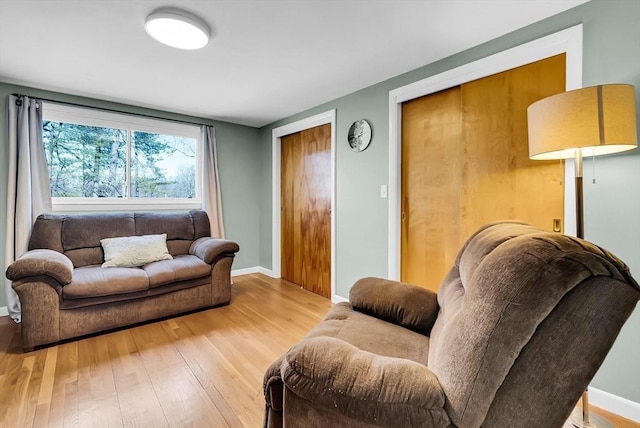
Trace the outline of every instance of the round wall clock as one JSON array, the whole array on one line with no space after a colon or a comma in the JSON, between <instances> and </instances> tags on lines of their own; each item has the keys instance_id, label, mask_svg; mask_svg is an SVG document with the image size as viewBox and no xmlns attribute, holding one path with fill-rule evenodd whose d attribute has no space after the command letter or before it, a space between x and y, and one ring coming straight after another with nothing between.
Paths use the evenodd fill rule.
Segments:
<instances>
[{"instance_id":1,"label":"round wall clock","mask_svg":"<svg viewBox=\"0 0 640 428\"><path fill-rule=\"evenodd\" d=\"M365 150L369 145L371 141L372 137L372 130L369 122L364 119L361 119L354 122L349 129L348 134L348 143L351 149L359 152Z\"/></svg>"}]
</instances>

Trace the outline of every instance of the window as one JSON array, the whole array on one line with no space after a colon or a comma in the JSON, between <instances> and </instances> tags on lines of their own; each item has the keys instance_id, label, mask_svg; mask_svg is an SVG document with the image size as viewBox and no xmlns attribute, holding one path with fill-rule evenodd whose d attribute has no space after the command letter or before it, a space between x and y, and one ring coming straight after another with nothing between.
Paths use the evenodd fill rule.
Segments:
<instances>
[{"instance_id":1,"label":"window","mask_svg":"<svg viewBox=\"0 0 640 428\"><path fill-rule=\"evenodd\" d=\"M43 138L49 170L53 206L55 211L156 209L169 208L201 208L201 135L199 126L52 103L43 103Z\"/></svg>"}]
</instances>

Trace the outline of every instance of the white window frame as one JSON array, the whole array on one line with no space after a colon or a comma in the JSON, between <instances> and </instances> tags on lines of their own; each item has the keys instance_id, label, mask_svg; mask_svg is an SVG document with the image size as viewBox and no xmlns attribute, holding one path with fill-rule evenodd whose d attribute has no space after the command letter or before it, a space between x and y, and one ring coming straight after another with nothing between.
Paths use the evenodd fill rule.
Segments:
<instances>
[{"instance_id":1,"label":"white window frame","mask_svg":"<svg viewBox=\"0 0 640 428\"><path fill-rule=\"evenodd\" d=\"M109 128L113 128L192 138L196 139L196 190L194 198L144 198L132 197L120 198L52 197L52 207L54 212L101 211L165 210L202 209L202 199L203 163L202 148L203 144L201 126L158 119L113 112L91 108L86 108L51 102L43 102L43 120ZM126 171L128 177L131 171Z\"/></svg>"}]
</instances>

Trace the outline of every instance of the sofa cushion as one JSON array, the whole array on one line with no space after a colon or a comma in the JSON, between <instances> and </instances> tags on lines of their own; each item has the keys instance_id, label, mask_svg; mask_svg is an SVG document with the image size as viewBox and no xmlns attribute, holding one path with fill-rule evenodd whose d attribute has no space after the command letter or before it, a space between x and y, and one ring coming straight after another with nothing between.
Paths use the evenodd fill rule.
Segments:
<instances>
[{"instance_id":1,"label":"sofa cushion","mask_svg":"<svg viewBox=\"0 0 640 428\"><path fill-rule=\"evenodd\" d=\"M66 256L72 261L74 267L79 267L91 265L100 264L104 261L102 247L86 247L88 248L83 248L65 251L64 254Z\"/></svg>"},{"instance_id":2,"label":"sofa cushion","mask_svg":"<svg viewBox=\"0 0 640 428\"><path fill-rule=\"evenodd\" d=\"M105 238L135 235L135 227L133 214L117 213L89 213L87 214L76 214L63 216L63 220L61 232L61 238L64 251L93 247L100 247L100 240Z\"/></svg>"},{"instance_id":3,"label":"sofa cushion","mask_svg":"<svg viewBox=\"0 0 640 428\"><path fill-rule=\"evenodd\" d=\"M146 272L139 268L103 268L99 265L92 265L74 269L72 281L63 288L63 298L68 299L81 299L91 297L106 296L129 293L145 290L149 289L149 281Z\"/></svg>"},{"instance_id":4,"label":"sofa cushion","mask_svg":"<svg viewBox=\"0 0 640 428\"><path fill-rule=\"evenodd\" d=\"M183 240L178 239L174 240L167 240L167 246L170 254L173 256L189 254L189 250L193 242L192 240Z\"/></svg>"},{"instance_id":5,"label":"sofa cushion","mask_svg":"<svg viewBox=\"0 0 640 428\"><path fill-rule=\"evenodd\" d=\"M133 236L102 239L101 242L104 252L104 262L101 267L135 267L144 265L155 261L166 260L171 260L172 258L168 251L166 243L166 234L159 234L155 235Z\"/></svg>"},{"instance_id":6,"label":"sofa cushion","mask_svg":"<svg viewBox=\"0 0 640 428\"><path fill-rule=\"evenodd\" d=\"M399 326L353 310L349 303L339 303L332 307L321 324L315 327L306 337L335 337L351 344L362 350L382 356L407 359L426 365L428 356L429 342L428 337Z\"/></svg>"},{"instance_id":7,"label":"sofa cushion","mask_svg":"<svg viewBox=\"0 0 640 428\"><path fill-rule=\"evenodd\" d=\"M60 303L60 309L67 310L94 306L116 304L119 302L133 301L139 299L146 299L165 294L170 294L191 288L203 287L211 289L212 283L210 276L196 279L171 283L160 287L156 287L130 293L110 295L110 296L89 297L80 299L63 299Z\"/></svg>"},{"instance_id":8,"label":"sofa cushion","mask_svg":"<svg viewBox=\"0 0 640 428\"><path fill-rule=\"evenodd\" d=\"M149 287L153 288L173 282L198 278L206 276L211 273L211 265L205 263L197 257L192 255L180 255L170 260L165 260L146 264L142 269L148 275L149 281Z\"/></svg>"},{"instance_id":9,"label":"sofa cushion","mask_svg":"<svg viewBox=\"0 0 640 428\"><path fill-rule=\"evenodd\" d=\"M37 249L48 249L63 253L64 251L61 234L63 221L65 217L63 215L55 214L45 213L38 216L38 217L33 225L28 246L28 250Z\"/></svg>"},{"instance_id":10,"label":"sofa cushion","mask_svg":"<svg viewBox=\"0 0 640 428\"><path fill-rule=\"evenodd\" d=\"M194 240L194 229L192 217L189 212L172 213L150 212L134 213L135 221L135 235L145 235L167 233L167 239L172 240L177 239L190 240Z\"/></svg>"}]
</instances>

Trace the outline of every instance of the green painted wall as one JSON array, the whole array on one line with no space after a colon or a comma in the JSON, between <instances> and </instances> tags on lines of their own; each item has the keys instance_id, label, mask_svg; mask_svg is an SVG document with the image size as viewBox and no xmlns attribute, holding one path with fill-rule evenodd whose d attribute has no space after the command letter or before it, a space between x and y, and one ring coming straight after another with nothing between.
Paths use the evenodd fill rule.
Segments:
<instances>
[{"instance_id":1,"label":"green painted wall","mask_svg":"<svg viewBox=\"0 0 640 428\"><path fill-rule=\"evenodd\" d=\"M584 179L585 237L590 240L612 251L628 264L636 280L640 281L640 149L630 153L594 159L596 164L586 160ZM630 83L636 88L637 123L640 130L640 1L631 0L617 2L605 1L585 4L584 18L585 25L584 42L584 87L604 83ZM640 404L640 306L638 306L627 322L610 353L591 384L595 387ZM593 184L594 172L596 180Z\"/></svg>"},{"instance_id":2,"label":"green painted wall","mask_svg":"<svg viewBox=\"0 0 640 428\"><path fill-rule=\"evenodd\" d=\"M259 181L260 158L258 130L255 128L218 121L175 114L127 105L74 96L4 83L0 82L0 158L0 242L0 267L3 273L6 269L5 263L6 219L8 143L7 124L7 96L13 93L17 93L95 107L113 109L124 112L151 115L163 118L189 121L215 126L216 130L218 157L226 237L239 243L240 251L235 258L233 268L238 269L257 266L259 262L259 189L257 185ZM0 307L6 306L4 281L0 281Z\"/></svg>"},{"instance_id":3,"label":"green painted wall","mask_svg":"<svg viewBox=\"0 0 640 428\"><path fill-rule=\"evenodd\" d=\"M640 154L638 149L631 154L595 158L595 166L591 160L586 160L584 164L584 183L585 237L589 240L612 251L628 265L636 280L640 282ZM592 386L636 402L640 404L640 307L638 306L625 325L606 360L592 382ZM636 98L640 100L640 75L637 71L633 84L636 88ZM640 53L636 59L638 67L635 69L640 71ZM593 184L594 175L596 180Z\"/></svg>"},{"instance_id":4,"label":"green painted wall","mask_svg":"<svg viewBox=\"0 0 640 428\"><path fill-rule=\"evenodd\" d=\"M388 183L388 91L581 23L584 27L584 49L583 82L585 86L602 83L630 83L640 90L640 0L595 0L466 51L271 124L260 130L262 167L260 174L261 197L260 238L260 261L262 266L271 268L271 129L332 109L337 109L336 218L337 294L346 297L353 282L363 276L373 275L386 276L388 255L388 200L379 198L379 185ZM636 149L634 153L607 158L596 161L597 184L585 188L585 233L587 238L609 249L627 262L636 277L640 277L640 155ZM610 354L591 385L640 404L640 371L637 363L640 359L640 309L630 318ZM373 124L374 136L371 145L363 153L356 153L347 148L346 137L349 125L358 118L366 118Z\"/></svg>"}]
</instances>

